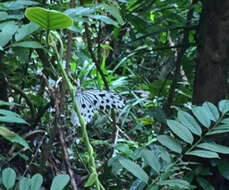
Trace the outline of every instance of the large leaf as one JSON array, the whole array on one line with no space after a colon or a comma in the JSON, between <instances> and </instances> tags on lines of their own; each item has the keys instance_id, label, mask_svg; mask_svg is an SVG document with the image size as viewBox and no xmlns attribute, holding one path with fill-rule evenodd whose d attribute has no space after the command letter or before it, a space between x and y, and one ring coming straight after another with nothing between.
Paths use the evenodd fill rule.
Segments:
<instances>
[{"instance_id":1,"label":"large leaf","mask_svg":"<svg viewBox=\"0 0 229 190\"><path fill-rule=\"evenodd\" d=\"M60 175L55 176L52 182L50 190L62 190L68 183L70 179L68 175L64 174L60 174Z\"/></svg>"},{"instance_id":2,"label":"large leaf","mask_svg":"<svg viewBox=\"0 0 229 190\"><path fill-rule=\"evenodd\" d=\"M229 132L229 125L227 124L225 125L219 125L213 128L213 129L206 133L206 135L210 135L224 133Z\"/></svg>"},{"instance_id":3,"label":"large leaf","mask_svg":"<svg viewBox=\"0 0 229 190\"><path fill-rule=\"evenodd\" d=\"M163 180L159 182L158 183L158 184L171 187L172 188L176 187L180 189L190 189L190 185L187 181L180 179L172 179L170 180Z\"/></svg>"},{"instance_id":4,"label":"large leaf","mask_svg":"<svg viewBox=\"0 0 229 190\"><path fill-rule=\"evenodd\" d=\"M174 133L179 137L186 142L190 144L192 144L193 140L193 136L191 132L180 123L178 121L172 120L168 120L167 122L168 126L173 132Z\"/></svg>"},{"instance_id":5,"label":"large leaf","mask_svg":"<svg viewBox=\"0 0 229 190\"><path fill-rule=\"evenodd\" d=\"M30 190L30 185L31 181L30 178L23 177L20 181L19 184L19 190Z\"/></svg>"},{"instance_id":6,"label":"large leaf","mask_svg":"<svg viewBox=\"0 0 229 190\"><path fill-rule=\"evenodd\" d=\"M219 118L219 113L215 105L209 102L205 102L202 107L205 108L205 112L206 112L210 120L215 121L217 121Z\"/></svg>"},{"instance_id":7,"label":"large leaf","mask_svg":"<svg viewBox=\"0 0 229 190\"><path fill-rule=\"evenodd\" d=\"M144 182L147 183L149 178L145 171L137 164L130 160L126 159L120 159L119 161L121 165L125 168L135 176Z\"/></svg>"},{"instance_id":8,"label":"large leaf","mask_svg":"<svg viewBox=\"0 0 229 190\"><path fill-rule=\"evenodd\" d=\"M34 177L31 178L31 189L34 190L39 190L41 187L43 180L42 176L40 174L36 174L32 176Z\"/></svg>"},{"instance_id":9,"label":"large leaf","mask_svg":"<svg viewBox=\"0 0 229 190\"><path fill-rule=\"evenodd\" d=\"M92 186L95 182L97 177L97 174L95 173L91 173L91 174L87 180L84 186L87 187L88 187Z\"/></svg>"},{"instance_id":10,"label":"large leaf","mask_svg":"<svg viewBox=\"0 0 229 190\"><path fill-rule=\"evenodd\" d=\"M155 153L149 150L145 149L142 151L142 156L147 164L151 166L153 170L154 169L157 173L159 173L161 165L159 161L155 155Z\"/></svg>"},{"instance_id":11,"label":"large leaf","mask_svg":"<svg viewBox=\"0 0 229 190\"><path fill-rule=\"evenodd\" d=\"M96 7L97 8L103 8L108 12L117 20L120 25L123 25L124 23L124 22L120 14L119 10L115 7L110 5L105 4L101 4Z\"/></svg>"},{"instance_id":12,"label":"large leaf","mask_svg":"<svg viewBox=\"0 0 229 190\"><path fill-rule=\"evenodd\" d=\"M157 138L160 143L172 151L179 153L183 152L182 151L182 148L180 144L179 144L177 140L169 136L165 135L159 135Z\"/></svg>"},{"instance_id":13,"label":"large leaf","mask_svg":"<svg viewBox=\"0 0 229 190\"><path fill-rule=\"evenodd\" d=\"M24 120L16 113L8 110L2 109L0 109L0 122L13 123L14 123L28 124L26 121Z\"/></svg>"},{"instance_id":14,"label":"large leaf","mask_svg":"<svg viewBox=\"0 0 229 190\"><path fill-rule=\"evenodd\" d=\"M224 114L229 111L229 100L221 100L218 105L220 111Z\"/></svg>"},{"instance_id":15,"label":"large leaf","mask_svg":"<svg viewBox=\"0 0 229 190\"><path fill-rule=\"evenodd\" d=\"M16 174L14 170L11 168L7 168L3 170L2 173L2 184L8 189L12 188L14 186L16 178Z\"/></svg>"},{"instance_id":16,"label":"large leaf","mask_svg":"<svg viewBox=\"0 0 229 190\"><path fill-rule=\"evenodd\" d=\"M10 22L6 22L0 23L0 40L1 38L0 42L0 46L3 47L12 39L12 37L16 32L18 28L18 25L17 27L16 22L12 21L8 21Z\"/></svg>"},{"instance_id":17,"label":"large leaf","mask_svg":"<svg viewBox=\"0 0 229 190\"><path fill-rule=\"evenodd\" d=\"M111 25L115 25L113 26L118 27L118 23L112 19L106 16L100 15L89 15L89 17L94 19L99 20L105 23Z\"/></svg>"},{"instance_id":18,"label":"large leaf","mask_svg":"<svg viewBox=\"0 0 229 190\"><path fill-rule=\"evenodd\" d=\"M36 5L40 3L38 2L27 0L17 0L15 1L9 1L5 3L4 2L4 6L10 10L13 10L14 11L18 9L24 9L26 5L27 6Z\"/></svg>"},{"instance_id":19,"label":"large leaf","mask_svg":"<svg viewBox=\"0 0 229 190\"><path fill-rule=\"evenodd\" d=\"M209 127L211 123L210 118L211 118L211 114L208 113L210 112L206 112L205 108L200 106L195 106L197 107L192 108L192 111L195 116L200 122L202 125L208 128Z\"/></svg>"},{"instance_id":20,"label":"large leaf","mask_svg":"<svg viewBox=\"0 0 229 190\"><path fill-rule=\"evenodd\" d=\"M66 28L72 26L73 22L71 18L68 16L60 12L54 10L50 10L38 7L30 7L32 8L27 8L25 12L26 17L31 21L32 21L38 24L47 30L53 30Z\"/></svg>"},{"instance_id":21,"label":"large leaf","mask_svg":"<svg viewBox=\"0 0 229 190\"><path fill-rule=\"evenodd\" d=\"M216 152L225 154L229 154L229 148L225 146L220 145L211 143L202 143L198 145L197 146L197 147L205 149Z\"/></svg>"},{"instance_id":22,"label":"large leaf","mask_svg":"<svg viewBox=\"0 0 229 190\"><path fill-rule=\"evenodd\" d=\"M30 148L27 142L21 137L12 131L5 127L0 126L0 135L9 141L13 143L17 143L23 146L28 149L30 149Z\"/></svg>"},{"instance_id":23,"label":"large leaf","mask_svg":"<svg viewBox=\"0 0 229 190\"><path fill-rule=\"evenodd\" d=\"M91 8L83 7L76 7L78 8L73 8L69 9L64 12L65 14L72 17L79 16L87 16L95 12L96 12L96 10Z\"/></svg>"},{"instance_id":24,"label":"large leaf","mask_svg":"<svg viewBox=\"0 0 229 190\"><path fill-rule=\"evenodd\" d=\"M23 42L14 43L12 46L14 47L18 47L31 48L35 49L39 48L37 49L42 49L43 47L39 42L35 41L25 41Z\"/></svg>"},{"instance_id":25,"label":"large leaf","mask_svg":"<svg viewBox=\"0 0 229 190\"><path fill-rule=\"evenodd\" d=\"M23 25L18 29L16 34L15 37L16 41L22 40L22 39L30 34L31 34L35 31L38 30L38 29L40 26L36 24L31 22L31 23L24 25Z\"/></svg>"},{"instance_id":26,"label":"large leaf","mask_svg":"<svg viewBox=\"0 0 229 190\"><path fill-rule=\"evenodd\" d=\"M193 133L199 136L203 133L202 132L201 128L194 118L189 113L182 111L178 111L178 120Z\"/></svg>"},{"instance_id":27,"label":"large leaf","mask_svg":"<svg viewBox=\"0 0 229 190\"><path fill-rule=\"evenodd\" d=\"M219 155L215 152L209 151L199 149L195 150L194 150L185 154L190 155L191 155L204 158L219 158Z\"/></svg>"}]
</instances>

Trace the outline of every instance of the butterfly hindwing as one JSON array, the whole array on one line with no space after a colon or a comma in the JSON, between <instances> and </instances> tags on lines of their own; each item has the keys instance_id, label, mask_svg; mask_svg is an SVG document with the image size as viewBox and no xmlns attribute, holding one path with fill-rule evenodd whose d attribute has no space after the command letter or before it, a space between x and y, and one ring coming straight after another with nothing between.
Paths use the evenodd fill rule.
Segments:
<instances>
[{"instance_id":1,"label":"butterfly hindwing","mask_svg":"<svg viewBox=\"0 0 229 190\"><path fill-rule=\"evenodd\" d=\"M82 92L78 92L76 96L77 106L78 104L81 115L84 117L86 123L89 123L92 119L96 111L100 110L104 111L112 108L117 109L124 107L125 104L123 99L118 95L112 92L107 91L103 90L102 91L98 90L87 90ZM80 126L77 114L73 111L71 118L73 124L77 126Z\"/></svg>"}]
</instances>

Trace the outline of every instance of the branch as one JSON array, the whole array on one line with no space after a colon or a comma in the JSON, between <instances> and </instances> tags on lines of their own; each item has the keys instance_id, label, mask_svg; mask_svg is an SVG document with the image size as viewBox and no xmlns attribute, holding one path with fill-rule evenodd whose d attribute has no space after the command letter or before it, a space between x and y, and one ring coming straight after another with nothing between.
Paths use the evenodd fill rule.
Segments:
<instances>
[{"instance_id":1,"label":"branch","mask_svg":"<svg viewBox=\"0 0 229 190\"><path fill-rule=\"evenodd\" d=\"M170 87L169 93L167 99L167 101L164 107L165 107L165 112L168 116L170 113L170 108L172 104L173 100L173 98L175 95L175 90L177 86L178 78L180 70L180 66L184 56L186 50L188 46L188 38L189 32L188 28L190 27L191 23L191 21L194 9L193 5L192 3L191 9L190 7L189 11L187 15L186 24L186 30L184 32L184 36L182 40L183 47L177 53L177 59L175 63L175 69L174 78Z\"/></svg>"},{"instance_id":2,"label":"branch","mask_svg":"<svg viewBox=\"0 0 229 190\"><path fill-rule=\"evenodd\" d=\"M13 84L9 83L8 82L9 87L16 91L17 92L23 97L30 108L31 112L31 116L32 116L31 120L34 121L35 119L36 112L33 104L30 100L28 96L23 92L23 90Z\"/></svg>"}]
</instances>

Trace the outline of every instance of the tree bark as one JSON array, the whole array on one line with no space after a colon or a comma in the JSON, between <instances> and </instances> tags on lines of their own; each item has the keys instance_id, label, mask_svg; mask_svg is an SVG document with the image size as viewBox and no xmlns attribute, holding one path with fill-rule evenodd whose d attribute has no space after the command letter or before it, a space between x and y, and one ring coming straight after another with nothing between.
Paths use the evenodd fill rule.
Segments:
<instances>
[{"instance_id":1,"label":"tree bark","mask_svg":"<svg viewBox=\"0 0 229 190\"><path fill-rule=\"evenodd\" d=\"M227 83L229 63L229 4L229 0L208 0L203 2L203 9L201 14L199 27L198 38L198 56L196 66L196 71L194 83L193 100L193 104L200 105L205 101L209 101L216 104L221 100L227 98L228 85Z\"/></svg>"},{"instance_id":2,"label":"tree bark","mask_svg":"<svg viewBox=\"0 0 229 190\"><path fill-rule=\"evenodd\" d=\"M221 100L227 98L228 87L228 83L227 81L228 77L229 59L229 0L203 0L203 9L200 17L199 30L197 34L198 50L198 56L196 64L196 71L194 83L193 94L193 104L199 105L206 101L216 104ZM229 181L224 178L217 168L217 165L215 166L212 165L209 160L205 159L196 159L193 161L201 162L203 168L205 167L209 168L212 175L208 177L208 182L212 185L217 189L222 189L229 186ZM215 140L219 141L223 144L222 142L225 137L224 135L218 135ZM228 163L228 159L225 155L221 155L221 160L226 160ZM201 189L199 186L197 189Z\"/></svg>"}]
</instances>

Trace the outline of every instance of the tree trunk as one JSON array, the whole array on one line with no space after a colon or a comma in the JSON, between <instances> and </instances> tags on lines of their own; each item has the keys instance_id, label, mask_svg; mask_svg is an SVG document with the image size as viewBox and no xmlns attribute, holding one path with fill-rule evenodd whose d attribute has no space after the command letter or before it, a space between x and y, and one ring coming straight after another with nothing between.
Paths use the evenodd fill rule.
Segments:
<instances>
[{"instance_id":1,"label":"tree trunk","mask_svg":"<svg viewBox=\"0 0 229 190\"><path fill-rule=\"evenodd\" d=\"M198 34L198 56L196 64L196 70L193 93L193 104L199 105L206 101L216 104L221 100L227 98L228 85L227 81L228 77L229 59L229 0L204 0L203 3L203 9L201 14ZM216 166L211 165L209 160L205 159L195 159L195 161L201 162L203 167L210 168L212 175L208 177L208 182L213 185L216 189L220 189L223 187L228 187L229 183L219 172ZM222 142L225 136L219 135L215 138ZM221 160L228 162L228 158L224 155L221 155Z\"/></svg>"},{"instance_id":2,"label":"tree trunk","mask_svg":"<svg viewBox=\"0 0 229 190\"><path fill-rule=\"evenodd\" d=\"M208 0L203 2L203 10L201 15L199 28L198 39L198 57L196 67L196 72L194 84L193 100L193 104L201 104L205 101L209 101L216 104L222 99L227 98L227 84L229 61L229 0Z\"/></svg>"}]
</instances>

